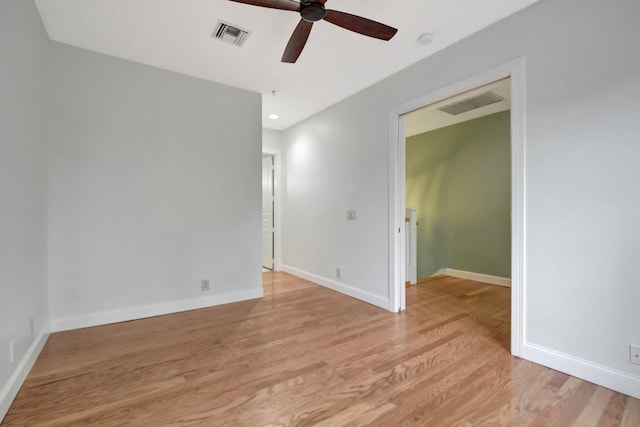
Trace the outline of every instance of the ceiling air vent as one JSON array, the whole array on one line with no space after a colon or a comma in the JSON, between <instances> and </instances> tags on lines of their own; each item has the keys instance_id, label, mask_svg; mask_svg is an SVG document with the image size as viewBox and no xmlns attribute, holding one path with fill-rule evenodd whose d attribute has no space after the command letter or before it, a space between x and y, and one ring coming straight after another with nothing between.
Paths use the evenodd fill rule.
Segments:
<instances>
[{"instance_id":1,"label":"ceiling air vent","mask_svg":"<svg viewBox=\"0 0 640 427\"><path fill-rule=\"evenodd\" d=\"M251 33L251 32L247 30L221 20L218 20L217 24L214 30L211 35L212 38L217 39L230 44L233 44L240 47L245 43Z\"/></svg>"},{"instance_id":2,"label":"ceiling air vent","mask_svg":"<svg viewBox=\"0 0 640 427\"><path fill-rule=\"evenodd\" d=\"M438 108L437 109L452 115L456 115L489 105L505 100L504 98L490 91L474 97L460 101Z\"/></svg>"}]
</instances>

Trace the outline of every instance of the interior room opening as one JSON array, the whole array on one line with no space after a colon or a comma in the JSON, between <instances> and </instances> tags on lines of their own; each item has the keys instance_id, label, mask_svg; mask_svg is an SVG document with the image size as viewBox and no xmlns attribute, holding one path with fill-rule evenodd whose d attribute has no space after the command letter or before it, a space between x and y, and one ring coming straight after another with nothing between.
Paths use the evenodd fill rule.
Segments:
<instances>
[{"instance_id":1,"label":"interior room opening","mask_svg":"<svg viewBox=\"0 0 640 427\"><path fill-rule=\"evenodd\" d=\"M405 151L404 186L405 211L404 244L404 273L403 302L415 287L469 286L469 299L490 298L494 286L510 287L512 254L511 193L511 79L507 77L438 101L403 115ZM510 314L510 291L496 290L503 298L495 297L495 312L505 316ZM505 344L508 349L510 343L507 337Z\"/></svg>"}]
</instances>

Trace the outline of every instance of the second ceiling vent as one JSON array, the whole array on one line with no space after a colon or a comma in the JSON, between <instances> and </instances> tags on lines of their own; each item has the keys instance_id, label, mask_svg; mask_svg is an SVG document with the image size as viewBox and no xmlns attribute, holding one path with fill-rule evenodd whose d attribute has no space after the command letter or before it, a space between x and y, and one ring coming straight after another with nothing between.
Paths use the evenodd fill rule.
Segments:
<instances>
[{"instance_id":1,"label":"second ceiling vent","mask_svg":"<svg viewBox=\"0 0 640 427\"><path fill-rule=\"evenodd\" d=\"M480 95L450 104L449 104L437 109L452 115L456 115L489 105L505 100L504 98L497 94L491 91L480 94Z\"/></svg>"},{"instance_id":2,"label":"second ceiling vent","mask_svg":"<svg viewBox=\"0 0 640 427\"><path fill-rule=\"evenodd\" d=\"M212 38L220 40L227 43L242 47L252 32L224 21L218 20L217 24L214 30L211 35Z\"/></svg>"}]
</instances>

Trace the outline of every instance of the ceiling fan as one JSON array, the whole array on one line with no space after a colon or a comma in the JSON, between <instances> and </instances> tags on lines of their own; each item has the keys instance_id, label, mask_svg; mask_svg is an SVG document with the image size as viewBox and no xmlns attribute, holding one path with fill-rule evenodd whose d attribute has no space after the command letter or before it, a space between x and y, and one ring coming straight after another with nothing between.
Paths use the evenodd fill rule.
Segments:
<instances>
[{"instance_id":1,"label":"ceiling fan","mask_svg":"<svg viewBox=\"0 0 640 427\"><path fill-rule=\"evenodd\" d=\"M387 41L391 39L396 33L397 29L369 19L347 13L324 8L327 0L303 0L299 2L291 0L229 0L235 2L275 9L285 10L298 12L302 18L293 33L285 49L281 61L287 63L295 63L300 55L308 39L313 23L323 19L333 24L354 32L367 36Z\"/></svg>"}]
</instances>

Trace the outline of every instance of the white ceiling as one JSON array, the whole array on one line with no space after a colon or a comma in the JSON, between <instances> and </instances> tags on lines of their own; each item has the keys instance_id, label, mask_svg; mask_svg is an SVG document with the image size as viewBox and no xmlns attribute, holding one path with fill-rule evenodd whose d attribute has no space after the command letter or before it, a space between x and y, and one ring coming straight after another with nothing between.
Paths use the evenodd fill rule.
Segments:
<instances>
[{"instance_id":1,"label":"white ceiling","mask_svg":"<svg viewBox=\"0 0 640 427\"><path fill-rule=\"evenodd\" d=\"M315 23L306 47L296 64L282 64L280 59L290 36L299 21L298 13L246 5L225 0L35 0L45 26L51 40L263 94L263 127L282 130L374 83L533 3L538 0L366 0L328 0L326 7L362 16L399 28L397 35L389 42L369 38L343 29L324 21ZM218 18L254 32L242 48L209 38ZM416 43L418 36L426 31L435 35L433 43L426 46ZM266 117L271 113L278 113L281 119L274 121ZM270 90L278 91L274 97Z\"/></svg>"},{"instance_id":2,"label":"white ceiling","mask_svg":"<svg viewBox=\"0 0 640 427\"><path fill-rule=\"evenodd\" d=\"M405 133L407 137L478 118L503 111L509 110L511 106L511 90L510 79L505 79L458 95L441 101L405 115ZM492 104L456 115L452 115L438 109L442 107L460 101L472 98L481 94L491 91L503 98L503 100Z\"/></svg>"}]
</instances>

